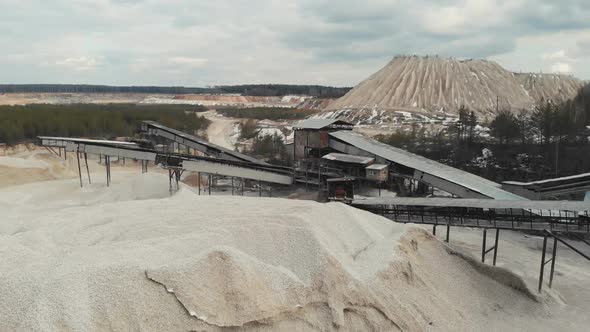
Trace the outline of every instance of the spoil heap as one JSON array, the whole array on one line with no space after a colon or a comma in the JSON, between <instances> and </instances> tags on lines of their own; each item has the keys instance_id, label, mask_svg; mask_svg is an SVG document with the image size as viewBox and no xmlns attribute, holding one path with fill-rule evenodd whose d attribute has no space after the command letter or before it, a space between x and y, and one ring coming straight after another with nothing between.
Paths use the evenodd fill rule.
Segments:
<instances>
[{"instance_id":1,"label":"spoil heap","mask_svg":"<svg viewBox=\"0 0 590 332\"><path fill-rule=\"evenodd\" d=\"M400 56L395 58L383 68L359 84L344 96L329 105L324 112L316 117L338 117L360 124L377 124L392 121L401 114L408 112L416 113L423 117L433 118L456 113L462 105L481 114L493 114L498 108L511 110L530 109L543 98L559 101L574 97L582 85L582 81L568 76L533 74L514 74L493 61L472 59L464 60L436 57Z\"/></svg>"}]
</instances>

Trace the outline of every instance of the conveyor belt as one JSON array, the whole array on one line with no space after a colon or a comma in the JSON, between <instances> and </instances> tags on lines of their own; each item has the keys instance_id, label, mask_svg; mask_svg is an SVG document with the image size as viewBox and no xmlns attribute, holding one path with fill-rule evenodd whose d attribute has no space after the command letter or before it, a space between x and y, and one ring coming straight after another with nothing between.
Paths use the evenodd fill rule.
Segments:
<instances>
[{"instance_id":1,"label":"conveyor belt","mask_svg":"<svg viewBox=\"0 0 590 332\"><path fill-rule=\"evenodd\" d=\"M486 198L506 200L525 200L525 198L501 189L499 184L467 172L437 162L401 149L390 146L360 134L345 130L330 133L330 147L342 153L376 158L378 163L393 163L393 169L404 169L411 170L407 175L462 198Z\"/></svg>"},{"instance_id":2,"label":"conveyor belt","mask_svg":"<svg viewBox=\"0 0 590 332\"><path fill-rule=\"evenodd\" d=\"M353 201L351 205L357 208L381 215L398 222L437 225L448 225L462 227L471 227L542 231L548 230L577 233L590 233L590 203L581 201L545 201L511 200L469 199L437 198L377 198Z\"/></svg>"},{"instance_id":3,"label":"conveyor belt","mask_svg":"<svg viewBox=\"0 0 590 332\"><path fill-rule=\"evenodd\" d=\"M257 164L268 164L257 159L235 151L230 150L197 137L172 128L167 127L152 121L143 121L141 124L141 131L146 134L165 138L177 143L190 147L207 155L222 159L250 162Z\"/></svg>"},{"instance_id":4,"label":"conveyor belt","mask_svg":"<svg viewBox=\"0 0 590 332\"><path fill-rule=\"evenodd\" d=\"M64 147L66 151L93 154L148 161L167 167L179 168L184 170L236 177L272 183L288 185L292 183L292 170L288 168L266 164L255 164L248 162L172 153L164 153L150 149L142 148L134 144L124 144L124 142L91 140L74 138L48 137L39 137L42 146L55 147Z\"/></svg>"},{"instance_id":5,"label":"conveyor belt","mask_svg":"<svg viewBox=\"0 0 590 332\"><path fill-rule=\"evenodd\" d=\"M544 199L570 195L575 194L581 194L590 191L590 173L586 173L564 177L548 179L538 181L528 182L506 181L502 182L502 188L528 198L533 199Z\"/></svg>"}]
</instances>

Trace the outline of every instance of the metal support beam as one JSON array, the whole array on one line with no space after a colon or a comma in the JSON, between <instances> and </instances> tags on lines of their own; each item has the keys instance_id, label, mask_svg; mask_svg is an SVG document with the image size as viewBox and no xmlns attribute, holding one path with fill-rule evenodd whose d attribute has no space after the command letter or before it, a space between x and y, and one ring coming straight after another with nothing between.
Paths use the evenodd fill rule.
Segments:
<instances>
[{"instance_id":1,"label":"metal support beam","mask_svg":"<svg viewBox=\"0 0 590 332\"><path fill-rule=\"evenodd\" d=\"M208 174L208 194L211 195L212 178L211 174Z\"/></svg>"},{"instance_id":2,"label":"metal support beam","mask_svg":"<svg viewBox=\"0 0 590 332\"><path fill-rule=\"evenodd\" d=\"M579 255L590 261L590 257L566 241L562 238L551 231L545 230L541 265L539 283L539 292L541 292L544 271L544 267L547 263L552 262L551 267L550 276L549 287L552 287L552 283L554 274L556 257L557 247L557 242L561 243ZM546 249L547 243L547 238L550 236L554 238L554 244L552 252L552 258L546 261L545 260Z\"/></svg>"},{"instance_id":3,"label":"metal support beam","mask_svg":"<svg viewBox=\"0 0 590 332\"><path fill-rule=\"evenodd\" d=\"M553 252L553 257L547 260L548 261L545 260L547 244L548 235L544 236L541 261L540 270L540 272L538 288L538 292L540 293L542 289L544 274L545 265L550 262L552 262L552 269L551 273L550 280L552 280L554 268L554 263L556 251L557 238L555 238Z\"/></svg>"},{"instance_id":4,"label":"metal support beam","mask_svg":"<svg viewBox=\"0 0 590 332\"><path fill-rule=\"evenodd\" d=\"M482 255L482 263L485 263L485 258L487 254L493 250L493 263L494 267L496 265L497 253L498 245L499 233L499 229L496 229L495 239L494 246L488 249L486 245L487 237L487 228L484 228L483 231Z\"/></svg>"},{"instance_id":5,"label":"metal support beam","mask_svg":"<svg viewBox=\"0 0 590 332\"><path fill-rule=\"evenodd\" d=\"M437 236L436 235L436 229L437 225L435 223L433 226L433 232L432 230L433 235Z\"/></svg>"},{"instance_id":6,"label":"metal support beam","mask_svg":"<svg viewBox=\"0 0 590 332\"><path fill-rule=\"evenodd\" d=\"M487 228L484 228L483 231L483 235L482 252L482 263L485 263L486 246L487 234Z\"/></svg>"},{"instance_id":7,"label":"metal support beam","mask_svg":"<svg viewBox=\"0 0 590 332\"><path fill-rule=\"evenodd\" d=\"M83 187L81 171L80 158L80 154L78 151L76 154L77 158L77 162L79 174L80 185L81 189Z\"/></svg>"},{"instance_id":8,"label":"metal support beam","mask_svg":"<svg viewBox=\"0 0 590 332\"><path fill-rule=\"evenodd\" d=\"M84 157L87 173L89 184L91 184L91 179L90 175L88 162L87 153L84 153Z\"/></svg>"},{"instance_id":9,"label":"metal support beam","mask_svg":"<svg viewBox=\"0 0 590 332\"><path fill-rule=\"evenodd\" d=\"M54 150L52 149L54 148L45 146L44 148L48 151L61 158L61 148L58 147L59 153L59 154Z\"/></svg>"},{"instance_id":10,"label":"metal support beam","mask_svg":"<svg viewBox=\"0 0 590 332\"><path fill-rule=\"evenodd\" d=\"M552 253L551 266L550 275L549 288L552 288L552 284L553 280L555 265L556 258L557 244L557 239L558 238L554 237L554 241Z\"/></svg>"},{"instance_id":11,"label":"metal support beam","mask_svg":"<svg viewBox=\"0 0 590 332\"><path fill-rule=\"evenodd\" d=\"M106 176L107 187L111 186L110 185L111 180L110 167L111 166L110 161L110 156L106 155L104 157L105 162Z\"/></svg>"},{"instance_id":12,"label":"metal support beam","mask_svg":"<svg viewBox=\"0 0 590 332\"><path fill-rule=\"evenodd\" d=\"M169 175L169 187L170 193L171 195L179 190L180 188L179 184L182 173L182 170L177 168L170 168L168 169Z\"/></svg>"},{"instance_id":13,"label":"metal support beam","mask_svg":"<svg viewBox=\"0 0 590 332\"><path fill-rule=\"evenodd\" d=\"M546 263L545 260L546 249L547 243L547 236L544 236L541 261L540 269L540 273L538 287L538 292L540 293L542 289L542 285L544 274L544 267Z\"/></svg>"},{"instance_id":14,"label":"metal support beam","mask_svg":"<svg viewBox=\"0 0 590 332\"><path fill-rule=\"evenodd\" d=\"M112 168L111 170L112 165L111 160L111 156L109 156L108 159L108 175L109 185L112 181Z\"/></svg>"},{"instance_id":15,"label":"metal support beam","mask_svg":"<svg viewBox=\"0 0 590 332\"><path fill-rule=\"evenodd\" d=\"M495 267L497 258L498 245L499 235L500 229L496 229L495 240L494 249L493 260L493 264Z\"/></svg>"},{"instance_id":16,"label":"metal support beam","mask_svg":"<svg viewBox=\"0 0 590 332\"><path fill-rule=\"evenodd\" d=\"M450 221L447 225L447 229L445 242L449 243L450 231Z\"/></svg>"}]
</instances>

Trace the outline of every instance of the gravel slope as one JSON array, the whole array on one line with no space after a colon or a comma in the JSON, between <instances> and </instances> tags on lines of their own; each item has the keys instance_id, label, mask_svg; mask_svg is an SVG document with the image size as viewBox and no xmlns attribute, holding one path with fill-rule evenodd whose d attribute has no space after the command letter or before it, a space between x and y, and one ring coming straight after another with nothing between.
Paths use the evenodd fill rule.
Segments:
<instances>
[{"instance_id":1,"label":"gravel slope","mask_svg":"<svg viewBox=\"0 0 590 332\"><path fill-rule=\"evenodd\" d=\"M332 116L339 116L360 123L378 123L384 119L393 118L396 111L406 111L419 113L431 117L443 116L447 113L455 113L462 104L481 114L495 114L496 107L513 110L530 109L542 98L560 100L573 97L582 85L582 81L568 76L532 74L516 74L509 72L493 61L483 60L463 60L435 57L402 56L395 58L383 68L359 84L346 95L330 104L325 110Z\"/></svg>"}]
</instances>

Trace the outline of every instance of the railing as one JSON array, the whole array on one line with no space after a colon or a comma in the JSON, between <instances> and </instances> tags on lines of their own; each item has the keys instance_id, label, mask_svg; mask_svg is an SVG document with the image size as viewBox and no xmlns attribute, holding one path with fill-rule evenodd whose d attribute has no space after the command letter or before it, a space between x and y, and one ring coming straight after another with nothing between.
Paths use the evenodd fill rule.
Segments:
<instances>
[{"instance_id":1,"label":"railing","mask_svg":"<svg viewBox=\"0 0 590 332\"><path fill-rule=\"evenodd\" d=\"M555 267L557 251L557 246L558 242L564 245L570 249L577 254L590 261L590 257L575 247L560 236L550 231L544 230L544 236L541 263L540 268L539 282L538 287L538 291L541 292L543 284L544 272L546 264L551 263L549 286L551 289L553 281ZM548 237L553 237L552 257L545 261ZM581 237L576 234L572 234L579 240L584 243L590 246L590 243Z\"/></svg>"},{"instance_id":2,"label":"railing","mask_svg":"<svg viewBox=\"0 0 590 332\"><path fill-rule=\"evenodd\" d=\"M407 223L456 226L520 230L542 231L546 230L553 231L579 233L590 233L590 218L587 210L581 214L575 211L554 210L556 211L541 210L537 211L524 209L490 209L459 207L433 207L393 205L358 205L352 204L356 207L380 215L401 223Z\"/></svg>"}]
</instances>

